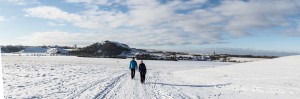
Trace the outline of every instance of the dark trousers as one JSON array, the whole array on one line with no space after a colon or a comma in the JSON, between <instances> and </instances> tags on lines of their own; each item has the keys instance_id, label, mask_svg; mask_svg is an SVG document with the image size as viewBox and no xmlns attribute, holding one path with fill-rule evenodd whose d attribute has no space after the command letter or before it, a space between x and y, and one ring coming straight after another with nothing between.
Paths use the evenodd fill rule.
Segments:
<instances>
[{"instance_id":1,"label":"dark trousers","mask_svg":"<svg viewBox=\"0 0 300 99\"><path fill-rule=\"evenodd\" d=\"M146 82L145 81L145 77L146 73L142 72L140 72L141 82L142 83Z\"/></svg>"},{"instance_id":2,"label":"dark trousers","mask_svg":"<svg viewBox=\"0 0 300 99\"><path fill-rule=\"evenodd\" d=\"M133 79L135 75L135 69L131 69L131 78Z\"/></svg>"}]
</instances>

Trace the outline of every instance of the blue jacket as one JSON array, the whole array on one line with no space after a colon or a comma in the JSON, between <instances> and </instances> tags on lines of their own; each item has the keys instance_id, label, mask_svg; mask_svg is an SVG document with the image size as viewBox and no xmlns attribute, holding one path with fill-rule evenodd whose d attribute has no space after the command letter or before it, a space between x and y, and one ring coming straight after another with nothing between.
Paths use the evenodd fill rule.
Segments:
<instances>
[{"instance_id":1,"label":"blue jacket","mask_svg":"<svg viewBox=\"0 0 300 99\"><path fill-rule=\"evenodd\" d=\"M136 69L137 67L137 62L135 60L131 60L129 67L129 69Z\"/></svg>"}]
</instances>

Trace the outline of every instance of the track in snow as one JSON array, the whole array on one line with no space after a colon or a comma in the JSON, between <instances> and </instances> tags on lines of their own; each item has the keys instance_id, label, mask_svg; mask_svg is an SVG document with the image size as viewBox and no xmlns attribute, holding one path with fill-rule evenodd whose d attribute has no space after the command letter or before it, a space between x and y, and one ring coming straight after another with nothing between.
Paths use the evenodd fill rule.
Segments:
<instances>
[{"instance_id":1,"label":"track in snow","mask_svg":"<svg viewBox=\"0 0 300 99\"><path fill-rule=\"evenodd\" d=\"M146 79L146 83L141 85L140 81L140 77L139 72L137 72L135 78L131 80L129 70L127 73L119 74L118 75L118 76L101 79L96 82L95 83L88 86L77 93L69 97L68 99L80 99L84 98L91 99L110 99L131 98L140 98L144 99L163 98L174 98L179 97L184 98L188 98L188 96L184 93L173 86L167 86L160 84L164 80L160 79L162 76L160 71L152 72L149 73ZM106 85L102 85L105 81Z\"/></svg>"},{"instance_id":2,"label":"track in snow","mask_svg":"<svg viewBox=\"0 0 300 99\"><path fill-rule=\"evenodd\" d=\"M110 99L139 98L144 99L163 98L167 99L174 98L199 98L199 96L208 95L206 94L213 95L220 94L210 91L216 85L206 85L203 82L198 82L182 81L181 78L173 74L177 71L204 68L214 65L224 65L224 63L200 62L188 62L184 61L180 62L168 61L146 61L148 71L146 75L146 80L145 84L140 84L140 76L138 70L136 73L136 77L132 80L130 77L130 71L127 66L130 60L116 59L81 58L79 57L7 57L4 60L4 80L5 98L46 98L51 99L55 98L74 99ZM204 84L199 86L200 84Z\"/></svg>"},{"instance_id":3,"label":"track in snow","mask_svg":"<svg viewBox=\"0 0 300 99\"><path fill-rule=\"evenodd\" d=\"M113 88L123 80L123 79L126 75L128 73L124 73L120 74L115 74L119 76L109 76L103 79L101 79L96 82L92 84L87 86L87 87L73 95L68 98L69 99L79 98L80 99L85 98L92 99L90 98L95 99L103 99L111 90ZM115 75L114 73L113 75ZM104 83L106 84L103 84Z\"/></svg>"},{"instance_id":4,"label":"track in snow","mask_svg":"<svg viewBox=\"0 0 300 99\"><path fill-rule=\"evenodd\" d=\"M130 79L130 74L129 72L120 76L118 76L112 80L110 82L103 90L99 90L99 94L98 92L93 98L94 99L116 99L125 98L123 99L132 98L144 99L163 98L191 98L191 97L181 90L177 88L179 86L165 85L160 82L164 82L164 80L160 78L167 78L162 76L166 76L165 73L159 72L161 71L157 71L155 72L150 72L147 77L146 79L146 83L141 85L140 80L140 76L138 71L134 79ZM76 97L79 98L83 98L81 97ZM169 80L171 79L167 79L165 80ZM86 97L84 98L88 98L90 97Z\"/></svg>"}]
</instances>

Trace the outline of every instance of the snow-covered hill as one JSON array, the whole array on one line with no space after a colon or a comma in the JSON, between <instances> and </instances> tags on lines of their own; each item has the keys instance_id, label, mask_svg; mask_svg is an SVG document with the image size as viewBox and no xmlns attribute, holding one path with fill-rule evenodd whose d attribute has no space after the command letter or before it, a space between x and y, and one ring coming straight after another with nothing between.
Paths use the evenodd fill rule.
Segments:
<instances>
[{"instance_id":1,"label":"snow-covered hill","mask_svg":"<svg viewBox=\"0 0 300 99\"><path fill-rule=\"evenodd\" d=\"M47 48L35 47L30 47L28 48L23 49L25 50L20 51L20 53L46 53L47 52Z\"/></svg>"},{"instance_id":2,"label":"snow-covered hill","mask_svg":"<svg viewBox=\"0 0 300 99\"><path fill-rule=\"evenodd\" d=\"M29 48L25 48L25 49L20 51L19 53L22 54L27 54L34 53L39 54L37 53L42 54L68 54L68 51L62 48L49 48L35 47L27 47Z\"/></svg>"},{"instance_id":3,"label":"snow-covered hill","mask_svg":"<svg viewBox=\"0 0 300 99\"><path fill-rule=\"evenodd\" d=\"M3 56L3 67L5 98L53 98L98 99L108 98L117 99L129 99L134 98L143 99L164 98L162 99L182 98L219 99L264 99L268 98L277 99L297 99L300 95L300 56L291 56L255 62L232 64L234 63L218 62L194 61L144 61L148 70L145 84L140 84L138 71L134 80L130 80L130 73L128 69L129 59L90 58L70 57L35 57L25 56L21 57L15 56Z\"/></svg>"}]
</instances>

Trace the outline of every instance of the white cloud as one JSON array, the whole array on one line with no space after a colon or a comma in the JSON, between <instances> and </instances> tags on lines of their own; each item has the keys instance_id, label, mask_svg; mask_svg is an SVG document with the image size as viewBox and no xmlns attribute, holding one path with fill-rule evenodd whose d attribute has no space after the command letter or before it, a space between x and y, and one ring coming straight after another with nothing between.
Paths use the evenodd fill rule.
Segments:
<instances>
[{"instance_id":1,"label":"white cloud","mask_svg":"<svg viewBox=\"0 0 300 99\"><path fill-rule=\"evenodd\" d=\"M297 34L299 34L300 36L300 19L297 23L297 27L296 28Z\"/></svg>"},{"instance_id":2,"label":"white cloud","mask_svg":"<svg viewBox=\"0 0 300 99\"><path fill-rule=\"evenodd\" d=\"M286 30L282 30L278 33L284 34L282 35L292 36L296 36L296 37L300 36L300 19L294 19L293 21L295 22L296 26L291 26L287 29Z\"/></svg>"},{"instance_id":3,"label":"white cloud","mask_svg":"<svg viewBox=\"0 0 300 99\"><path fill-rule=\"evenodd\" d=\"M225 17L227 21L227 23L224 30L229 33L234 34L232 35L239 36L248 35L247 31L251 29L266 29L271 28L275 26L288 26L289 22L288 17L294 15L298 14L299 7L296 2L293 0L251 0L247 2L237 0L235 1L223 1L220 6L217 7L213 9L215 11L219 13Z\"/></svg>"},{"instance_id":4,"label":"white cloud","mask_svg":"<svg viewBox=\"0 0 300 99\"><path fill-rule=\"evenodd\" d=\"M109 4L109 0L65 0L66 2L71 3L82 3L95 4L101 4L102 5Z\"/></svg>"},{"instance_id":5,"label":"white cloud","mask_svg":"<svg viewBox=\"0 0 300 99\"><path fill-rule=\"evenodd\" d=\"M107 29L107 26L99 23L100 18L91 16L87 16L71 13L66 12L56 7L50 6L39 6L37 7L24 9L25 12L27 12L27 15L24 16L28 16L41 18L53 20L60 21L64 21L72 23L76 26L83 28L94 29L99 29L99 30L103 29Z\"/></svg>"},{"instance_id":6,"label":"white cloud","mask_svg":"<svg viewBox=\"0 0 300 99\"><path fill-rule=\"evenodd\" d=\"M23 5L27 3L23 0L7 0L8 2L18 5Z\"/></svg>"},{"instance_id":7,"label":"white cloud","mask_svg":"<svg viewBox=\"0 0 300 99\"><path fill-rule=\"evenodd\" d=\"M291 25L289 18L298 14L300 2L296 2L295 0L280 1L266 0L251 0L247 1L237 0L227 0L221 1L221 4L213 7L201 7L209 0L192 0L186 1L176 0L172 0L162 3L156 0L78 0L66 0L66 2L71 3L82 4L86 10L81 12L70 13L53 6L40 6L23 10L28 14L25 16L35 17L57 21L58 23L67 22L84 29L95 30L95 33L105 33L98 37L100 34L94 34L92 35L97 36L96 41L107 40L116 40L134 45L179 45L192 44L197 45L201 44L218 43L223 42L222 35L241 36L250 35L249 30L258 29L270 29L275 26L280 27L287 27ZM118 6L125 6L127 7L126 11L113 7L112 4L116 4ZM110 10L100 8L104 6L110 6ZM82 33L76 34L77 35L83 35L82 37L86 37ZM51 32L46 32L45 34L53 33ZM44 33L39 33L37 34L41 35ZM35 37L33 34L31 37ZM74 33L69 33L70 35Z\"/></svg>"},{"instance_id":8,"label":"white cloud","mask_svg":"<svg viewBox=\"0 0 300 99\"><path fill-rule=\"evenodd\" d=\"M54 22L50 21L52 22L47 22L48 25L53 26L65 26L67 24Z\"/></svg>"},{"instance_id":9,"label":"white cloud","mask_svg":"<svg viewBox=\"0 0 300 99\"><path fill-rule=\"evenodd\" d=\"M7 19L3 16L0 16L0 22L5 21Z\"/></svg>"},{"instance_id":10,"label":"white cloud","mask_svg":"<svg viewBox=\"0 0 300 99\"><path fill-rule=\"evenodd\" d=\"M39 32L31 34L31 35L20 38L21 42L21 44L28 45L28 44L35 45L55 45L59 44L64 45L72 45L76 44L81 45L85 45L88 43L95 42L97 41L97 37L99 37L99 34L89 34L75 33L61 32L58 31L54 32Z\"/></svg>"},{"instance_id":11,"label":"white cloud","mask_svg":"<svg viewBox=\"0 0 300 99\"><path fill-rule=\"evenodd\" d=\"M66 2L73 3L91 3L95 0L66 0Z\"/></svg>"},{"instance_id":12,"label":"white cloud","mask_svg":"<svg viewBox=\"0 0 300 99\"><path fill-rule=\"evenodd\" d=\"M56 20L58 20L73 21L77 22L82 20L82 17L80 15L68 13L69 12L65 12L56 7L50 6L39 6L37 7L25 9L23 10L28 13L26 16L30 16L42 18Z\"/></svg>"},{"instance_id":13,"label":"white cloud","mask_svg":"<svg viewBox=\"0 0 300 99\"><path fill-rule=\"evenodd\" d=\"M167 7L163 6L161 6L157 5L157 6L144 7L138 8L132 8L129 13L130 17L129 22L130 25L138 26L142 25L143 26L150 26L157 25L161 23L166 22L171 19L173 18L170 18L174 15L173 12L173 10Z\"/></svg>"}]
</instances>

